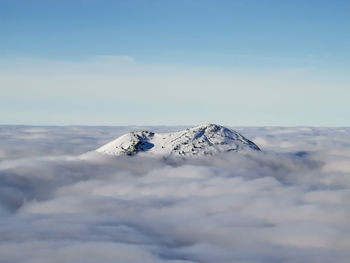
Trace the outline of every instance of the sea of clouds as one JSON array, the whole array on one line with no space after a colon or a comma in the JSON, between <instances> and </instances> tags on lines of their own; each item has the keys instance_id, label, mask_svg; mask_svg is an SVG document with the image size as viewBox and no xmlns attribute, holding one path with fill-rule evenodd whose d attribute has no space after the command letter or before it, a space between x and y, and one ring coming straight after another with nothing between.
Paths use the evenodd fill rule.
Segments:
<instances>
[{"instance_id":1,"label":"sea of clouds","mask_svg":"<svg viewBox=\"0 0 350 263\"><path fill-rule=\"evenodd\" d=\"M0 126L0 263L51 263L72 262L76 263L143 262L211 262L267 262L340 262L349 263L350 256L350 128L328 128L238 127L234 128L262 148L262 152L240 153L229 153L200 160L168 160L134 157L112 158L93 154L81 155L96 148L126 132L148 127L74 127ZM175 131L181 127L150 127L155 132Z\"/></svg>"}]
</instances>

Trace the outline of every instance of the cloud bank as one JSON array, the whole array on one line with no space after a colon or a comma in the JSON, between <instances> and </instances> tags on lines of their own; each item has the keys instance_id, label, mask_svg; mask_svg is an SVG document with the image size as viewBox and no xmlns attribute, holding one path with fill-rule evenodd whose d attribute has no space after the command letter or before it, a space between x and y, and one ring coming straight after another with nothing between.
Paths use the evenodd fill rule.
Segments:
<instances>
[{"instance_id":1,"label":"cloud bank","mask_svg":"<svg viewBox=\"0 0 350 263\"><path fill-rule=\"evenodd\" d=\"M141 158L102 158L98 156L83 158L78 156L135 127L52 127L2 126L0 132L1 144L0 179L0 260L7 263L70 262L298 262L347 262L350 257L350 161L350 128L235 128L240 132L257 143L264 151L245 154L227 154L202 160L170 161ZM158 131L170 130L174 128L157 127Z\"/></svg>"}]
</instances>

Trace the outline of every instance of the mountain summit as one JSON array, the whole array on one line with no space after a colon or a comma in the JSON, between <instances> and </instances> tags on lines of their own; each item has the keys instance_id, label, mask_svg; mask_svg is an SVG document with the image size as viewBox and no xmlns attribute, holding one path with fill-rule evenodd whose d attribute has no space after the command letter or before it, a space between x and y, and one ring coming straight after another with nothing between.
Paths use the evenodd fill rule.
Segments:
<instances>
[{"instance_id":1,"label":"mountain summit","mask_svg":"<svg viewBox=\"0 0 350 263\"><path fill-rule=\"evenodd\" d=\"M168 156L172 155L181 156L199 156L214 155L223 152L246 150L260 150L258 146L251 141L247 139L237 132L228 128L219 125L211 124L207 124L172 133L159 133L159 134L149 131L141 131L128 133L112 141L97 149L97 152L109 155L117 156L126 155L131 156L140 153L145 153L160 156Z\"/></svg>"}]
</instances>

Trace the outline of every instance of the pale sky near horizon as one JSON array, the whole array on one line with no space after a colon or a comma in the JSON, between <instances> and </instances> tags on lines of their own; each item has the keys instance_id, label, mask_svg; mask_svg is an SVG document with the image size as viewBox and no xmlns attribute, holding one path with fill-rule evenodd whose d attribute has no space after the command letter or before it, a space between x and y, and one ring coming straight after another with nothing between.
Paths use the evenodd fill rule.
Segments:
<instances>
[{"instance_id":1,"label":"pale sky near horizon","mask_svg":"<svg viewBox=\"0 0 350 263\"><path fill-rule=\"evenodd\" d=\"M350 1L300 1L252 1L162 0L145 1L139 0L122 1L72 0L53 1L35 0L0 0L0 124L77 125L187 125L211 122L235 126L245 125L310 126L350 126L350 108L348 104L350 92Z\"/></svg>"}]
</instances>

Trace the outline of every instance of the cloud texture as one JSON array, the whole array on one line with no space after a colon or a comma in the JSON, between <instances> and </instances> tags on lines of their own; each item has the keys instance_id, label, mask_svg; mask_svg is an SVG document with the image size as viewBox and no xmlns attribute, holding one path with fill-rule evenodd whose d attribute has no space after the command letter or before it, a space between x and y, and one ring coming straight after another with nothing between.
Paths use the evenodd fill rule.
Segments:
<instances>
[{"instance_id":1,"label":"cloud texture","mask_svg":"<svg viewBox=\"0 0 350 263\"><path fill-rule=\"evenodd\" d=\"M1 126L0 195L0 261L8 263L73 262L300 262L347 262L350 257L350 128L235 128L240 132L257 143L264 151L247 154L232 153L203 160L172 160L168 161L135 157L114 159L91 155L83 158L78 155L96 148L107 141L135 127L53 127ZM155 131L173 130L177 128L156 127Z\"/></svg>"}]
</instances>

